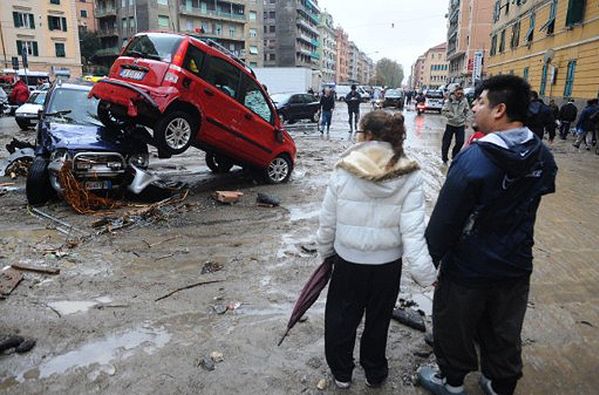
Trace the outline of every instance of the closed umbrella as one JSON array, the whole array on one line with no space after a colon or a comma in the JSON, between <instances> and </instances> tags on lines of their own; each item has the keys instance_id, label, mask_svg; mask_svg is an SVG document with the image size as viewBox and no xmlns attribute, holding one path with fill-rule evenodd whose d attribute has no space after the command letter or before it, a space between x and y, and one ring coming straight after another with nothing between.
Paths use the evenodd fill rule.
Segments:
<instances>
[{"instance_id":1,"label":"closed umbrella","mask_svg":"<svg viewBox=\"0 0 599 395\"><path fill-rule=\"evenodd\" d=\"M323 262L312 274L310 278L303 288L296 302L287 325L286 331L278 343L279 347L287 335L292 328L305 313L315 302L318 298L321 292L327 284L331 275L333 264L333 260L330 258L326 258Z\"/></svg>"}]
</instances>

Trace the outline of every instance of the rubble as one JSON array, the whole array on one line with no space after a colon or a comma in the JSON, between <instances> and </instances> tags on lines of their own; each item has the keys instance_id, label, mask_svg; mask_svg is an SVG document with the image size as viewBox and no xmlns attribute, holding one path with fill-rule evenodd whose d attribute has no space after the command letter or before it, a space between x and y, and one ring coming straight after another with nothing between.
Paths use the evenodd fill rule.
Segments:
<instances>
[{"instance_id":1,"label":"rubble","mask_svg":"<svg viewBox=\"0 0 599 395\"><path fill-rule=\"evenodd\" d=\"M266 194L267 193L258 193L257 197L257 201L258 205L265 207L276 207L280 205L281 201L281 200L278 196Z\"/></svg>"},{"instance_id":2,"label":"rubble","mask_svg":"<svg viewBox=\"0 0 599 395\"><path fill-rule=\"evenodd\" d=\"M244 194L244 193L237 191L215 191L212 195L213 198L217 201L221 203L230 204L234 203L240 200L240 199Z\"/></svg>"},{"instance_id":3,"label":"rubble","mask_svg":"<svg viewBox=\"0 0 599 395\"><path fill-rule=\"evenodd\" d=\"M23 148L14 152L6 159L0 162L0 177L9 176L14 179L20 176L26 177L30 166L35 156L34 150L31 148Z\"/></svg>"},{"instance_id":4,"label":"rubble","mask_svg":"<svg viewBox=\"0 0 599 395\"><path fill-rule=\"evenodd\" d=\"M423 317L417 312L410 308L402 308L400 307L393 310L392 317L401 323L411 328L424 332L426 331L426 328Z\"/></svg>"},{"instance_id":5,"label":"rubble","mask_svg":"<svg viewBox=\"0 0 599 395\"><path fill-rule=\"evenodd\" d=\"M5 266L0 273L0 297L4 298L10 294L17 286L23 278L23 274L19 271L9 266Z\"/></svg>"},{"instance_id":6,"label":"rubble","mask_svg":"<svg viewBox=\"0 0 599 395\"><path fill-rule=\"evenodd\" d=\"M55 275L60 273L60 269L56 268L36 266L27 264L26 263L18 262L20 263L15 263L11 264L11 267L18 270L25 271L29 271L46 274Z\"/></svg>"}]
</instances>

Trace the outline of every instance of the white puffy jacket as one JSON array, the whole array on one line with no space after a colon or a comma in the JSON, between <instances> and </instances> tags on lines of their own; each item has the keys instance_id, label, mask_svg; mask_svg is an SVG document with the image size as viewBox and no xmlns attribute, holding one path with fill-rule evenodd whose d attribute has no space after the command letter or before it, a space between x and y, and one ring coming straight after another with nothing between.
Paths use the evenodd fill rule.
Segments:
<instances>
[{"instance_id":1,"label":"white puffy jacket","mask_svg":"<svg viewBox=\"0 0 599 395\"><path fill-rule=\"evenodd\" d=\"M390 170L385 167L394 153L389 143L377 141L369 141L353 146L342 155L330 180L320 213L320 225L317 235L320 256L326 258L336 253L346 261L361 264L381 264L388 263L403 257L407 264L407 268L414 279L422 286L430 286L436 279L436 272L429 254L424 236L425 226L425 202L420 171L417 163L403 156Z\"/></svg>"}]
</instances>

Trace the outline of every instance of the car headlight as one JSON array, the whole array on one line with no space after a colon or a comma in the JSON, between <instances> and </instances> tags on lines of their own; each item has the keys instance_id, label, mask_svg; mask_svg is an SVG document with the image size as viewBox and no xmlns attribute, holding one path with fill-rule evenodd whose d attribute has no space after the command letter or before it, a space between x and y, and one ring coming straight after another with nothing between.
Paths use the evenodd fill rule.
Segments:
<instances>
[{"instance_id":1,"label":"car headlight","mask_svg":"<svg viewBox=\"0 0 599 395\"><path fill-rule=\"evenodd\" d=\"M64 149L57 149L51 153L50 158L51 161L58 160L67 160L69 159L69 155L68 150Z\"/></svg>"},{"instance_id":2,"label":"car headlight","mask_svg":"<svg viewBox=\"0 0 599 395\"><path fill-rule=\"evenodd\" d=\"M149 154L147 153L135 153L130 156L128 160L128 163L137 167L143 168L147 168L149 164Z\"/></svg>"}]
</instances>

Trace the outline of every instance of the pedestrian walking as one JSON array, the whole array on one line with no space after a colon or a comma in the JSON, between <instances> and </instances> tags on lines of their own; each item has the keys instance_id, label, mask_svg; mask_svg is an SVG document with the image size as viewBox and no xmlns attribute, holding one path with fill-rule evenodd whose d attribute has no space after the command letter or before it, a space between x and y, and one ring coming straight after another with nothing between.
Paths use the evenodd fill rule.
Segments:
<instances>
[{"instance_id":1,"label":"pedestrian walking","mask_svg":"<svg viewBox=\"0 0 599 395\"><path fill-rule=\"evenodd\" d=\"M555 131L556 127L555 123L555 119L551 110L539 97L537 91L531 91L531 95L528 110L527 118L525 125L542 140L546 132L549 136L549 142L553 143L555 136Z\"/></svg>"},{"instance_id":2,"label":"pedestrian walking","mask_svg":"<svg viewBox=\"0 0 599 395\"><path fill-rule=\"evenodd\" d=\"M345 100L348 107L348 114L349 118L348 120L350 129L348 133L352 134L354 130L354 125L356 132L358 128L358 124L360 116L360 111L361 95L357 91L357 87L354 83L351 87L351 91L346 95Z\"/></svg>"},{"instance_id":3,"label":"pedestrian walking","mask_svg":"<svg viewBox=\"0 0 599 395\"><path fill-rule=\"evenodd\" d=\"M406 94L406 103L404 104L409 105L411 104L412 96L412 91L410 90L408 90Z\"/></svg>"},{"instance_id":4,"label":"pedestrian walking","mask_svg":"<svg viewBox=\"0 0 599 395\"><path fill-rule=\"evenodd\" d=\"M599 99L592 99L587 101L587 105L581 113L576 127L577 131L577 139L573 146L580 149L580 144L584 142L587 150L590 150L592 145L596 144L596 120L595 122L596 113L599 112Z\"/></svg>"},{"instance_id":5,"label":"pedestrian walking","mask_svg":"<svg viewBox=\"0 0 599 395\"><path fill-rule=\"evenodd\" d=\"M521 330L527 305L532 262L533 231L538 208L543 195L555 192L556 164L550 151L532 131L525 127L530 88L524 79L512 75L499 75L484 81L481 94L473 106L475 126L487 135L459 154L452 163L427 227L426 236L430 253L436 266L441 266L433 302L433 324L434 352L438 368L422 367L418 370L418 378L423 387L435 394L464 394L463 381L467 374L478 369L477 343L480 356L481 377L479 383L485 394L512 394L522 373Z\"/></svg>"},{"instance_id":6,"label":"pedestrian walking","mask_svg":"<svg viewBox=\"0 0 599 395\"><path fill-rule=\"evenodd\" d=\"M554 118L554 119L558 119L559 112L559 108L555 102L555 100L553 99L551 99L549 104L548 106L550 109Z\"/></svg>"},{"instance_id":7,"label":"pedestrian walking","mask_svg":"<svg viewBox=\"0 0 599 395\"><path fill-rule=\"evenodd\" d=\"M338 387L346 388L350 387L354 366L353 354L357 328L366 313L364 330L360 340L360 364L364 368L367 386L380 386L388 375L388 363L386 357L386 347L389 324L399 291L403 255L413 278L422 286L430 286L436 279L436 273L424 239L425 221L425 205L422 174L417 163L404 155L403 144L406 135L403 115L392 115L380 109L365 115L361 122L360 142L343 153L337 164L326 191L320 215L320 226L317 233L319 253L325 259L334 259L334 266L327 298L325 316L325 349L326 359Z\"/></svg>"},{"instance_id":8,"label":"pedestrian walking","mask_svg":"<svg viewBox=\"0 0 599 395\"><path fill-rule=\"evenodd\" d=\"M442 161L446 164L448 161L448 154L452 141L455 135L455 141L452 153L452 159L454 159L460 151L464 143L465 133L465 124L471 120L472 114L469 103L464 96L464 92L462 87L458 86L445 102L441 113L448 119L442 141Z\"/></svg>"},{"instance_id":9,"label":"pedestrian walking","mask_svg":"<svg viewBox=\"0 0 599 395\"><path fill-rule=\"evenodd\" d=\"M321 117L320 133L323 134L326 125L326 133L329 134L332 118L332 114L335 107L335 100L330 88L326 88L323 90L323 94L320 99Z\"/></svg>"},{"instance_id":10,"label":"pedestrian walking","mask_svg":"<svg viewBox=\"0 0 599 395\"><path fill-rule=\"evenodd\" d=\"M566 139L571 127L571 123L575 121L578 112L574 99L570 98L560 109L558 115L558 119L560 122L560 138L565 141Z\"/></svg>"},{"instance_id":11,"label":"pedestrian walking","mask_svg":"<svg viewBox=\"0 0 599 395\"><path fill-rule=\"evenodd\" d=\"M12 90L9 96L9 103L15 105L21 105L25 103L28 99L30 94L29 89L26 83L22 79L17 79L12 88Z\"/></svg>"}]
</instances>

